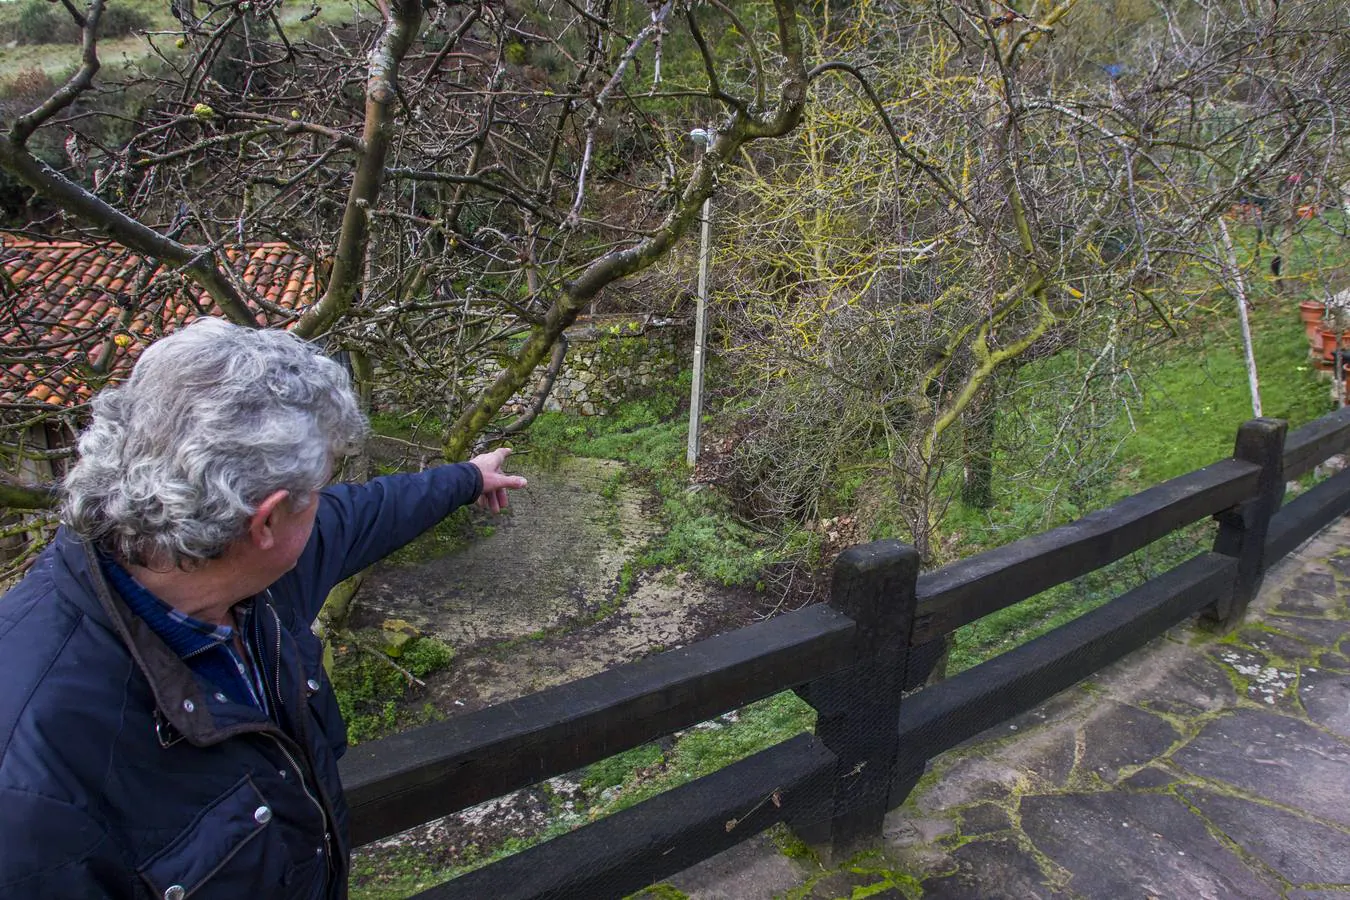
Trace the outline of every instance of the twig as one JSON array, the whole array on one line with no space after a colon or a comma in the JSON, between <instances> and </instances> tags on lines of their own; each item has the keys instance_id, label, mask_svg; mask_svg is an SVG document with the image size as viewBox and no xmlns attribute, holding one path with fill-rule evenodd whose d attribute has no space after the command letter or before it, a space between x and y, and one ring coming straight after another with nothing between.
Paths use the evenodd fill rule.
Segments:
<instances>
[{"instance_id":1,"label":"twig","mask_svg":"<svg viewBox=\"0 0 1350 900\"><path fill-rule=\"evenodd\" d=\"M411 685L416 685L422 688L426 688L426 682L416 676L408 670L397 663L381 650L372 648L364 644L353 635L351 642L358 650L372 654L398 671L407 681Z\"/></svg>"}]
</instances>

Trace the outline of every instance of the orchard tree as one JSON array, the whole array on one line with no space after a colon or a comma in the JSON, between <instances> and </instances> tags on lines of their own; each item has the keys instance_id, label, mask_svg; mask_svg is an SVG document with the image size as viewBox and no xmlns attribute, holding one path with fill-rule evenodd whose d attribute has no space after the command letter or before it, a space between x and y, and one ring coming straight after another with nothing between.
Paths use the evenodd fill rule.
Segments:
<instances>
[{"instance_id":1,"label":"orchard tree","mask_svg":"<svg viewBox=\"0 0 1350 900\"><path fill-rule=\"evenodd\" d=\"M1104 8L1073 2L895 4L864 0L817 20L809 45L838 60L813 86L812 116L790 141L751 155L724 204L718 284L731 320L730 348L750 386L737 455L739 480L766 513L810 521L861 445L883 453L896 503L921 551L933 557L932 531L948 498L942 474L960 467L966 501L990 505L995 416L1019 366L1067 350L1084 357L1064 398L1065 424L1044 448L1046 466L1074 477L1087 462L1069 417L1093 411L1102 385L1122 383L1133 349L1171 335L1232 279L1219 234L1220 216L1261 203L1268 232L1307 224L1295 211L1321 207L1348 176L1339 133L1350 109L1350 12L1318 1L1266 4L1200 0ZM1266 201L1294 184L1304 185L1298 203ZM1071 39L1079 26L1091 37Z\"/></svg>"},{"instance_id":2,"label":"orchard tree","mask_svg":"<svg viewBox=\"0 0 1350 900\"><path fill-rule=\"evenodd\" d=\"M432 4L417 0L373 0L340 22L332 10L297 9L274 0L172 1L175 27L147 31L148 55L112 74L102 65L99 35L108 0L92 0L84 9L62 0L81 37L70 79L0 122L0 170L32 192L32 208L50 211L23 229L34 235L72 236L129 247L155 275L120 286L118 320L88 323L86 335L12 337L8 359L57 365L71 341L125 351L125 323L197 290L232 321L285 328L353 354L357 376L378 375L385 390L447 424L442 440L447 457L462 458L476 442L522 427L500 415L546 360L555 374L565 350L562 333L606 288L652 266L688 231L745 146L789 133L802 118L810 77L796 0L767 0L736 9L719 1L626 3L615 0L485 0ZM272 303L244 282L228 260L260 242L286 242L318 264L321 284L314 303L298 311ZM491 384L476 393L465 392L466 376L500 351L502 337L515 337ZM20 402L5 420L28 427L47 410ZM10 506L47 504L49 493L10 491ZM95 384L109 371L97 354L77 374ZM714 138L702 153L686 137L693 127L711 128ZM5 284L7 310L21 317L20 286Z\"/></svg>"}]
</instances>

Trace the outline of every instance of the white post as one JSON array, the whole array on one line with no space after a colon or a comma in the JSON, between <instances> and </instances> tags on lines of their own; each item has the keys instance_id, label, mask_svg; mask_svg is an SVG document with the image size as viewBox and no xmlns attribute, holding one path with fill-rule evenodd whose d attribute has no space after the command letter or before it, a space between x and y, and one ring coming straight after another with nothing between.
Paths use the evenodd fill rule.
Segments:
<instances>
[{"instance_id":1,"label":"white post","mask_svg":"<svg viewBox=\"0 0 1350 900\"><path fill-rule=\"evenodd\" d=\"M704 200L702 207L701 238L699 256L699 268L690 407L686 461L691 468L696 465L700 451L700 423L702 407L708 286L710 262L711 236L711 197ZM699 129L691 133L691 138L702 145L705 155L713 137L706 131Z\"/></svg>"},{"instance_id":2,"label":"white post","mask_svg":"<svg viewBox=\"0 0 1350 900\"><path fill-rule=\"evenodd\" d=\"M1247 309L1248 305L1247 294L1230 234L1225 221L1220 217L1218 221L1229 277L1232 283L1237 304L1253 411L1254 417L1260 417L1262 413L1258 374L1257 370Z\"/></svg>"}]
</instances>

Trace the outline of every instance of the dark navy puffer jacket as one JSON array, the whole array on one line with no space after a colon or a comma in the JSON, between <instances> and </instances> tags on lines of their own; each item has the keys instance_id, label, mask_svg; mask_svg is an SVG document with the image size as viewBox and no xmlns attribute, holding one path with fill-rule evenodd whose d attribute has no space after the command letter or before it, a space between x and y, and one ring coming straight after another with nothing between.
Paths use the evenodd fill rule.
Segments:
<instances>
[{"instance_id":1,"label":"dark navy puffer jacket","mask_svg":"<svg viewBox=\"0 0 1350 900\"><path fill-rule=\"evenodd\" d=\"M62 529L21 583L0 599L0 898L117 898L266 900L345 897L350 846L337 760L345 748L345 727L321 662L323 648L309 628L330 588L416 537L481 491L481 475L472 464L455 464L416 474L375 479L364 485L341 485L322 491L314 532L296 567L256 599L252 626L277 723L250 707L232 702L199 680L105 583L91 547Z\"/></svg>"}]
</instances>

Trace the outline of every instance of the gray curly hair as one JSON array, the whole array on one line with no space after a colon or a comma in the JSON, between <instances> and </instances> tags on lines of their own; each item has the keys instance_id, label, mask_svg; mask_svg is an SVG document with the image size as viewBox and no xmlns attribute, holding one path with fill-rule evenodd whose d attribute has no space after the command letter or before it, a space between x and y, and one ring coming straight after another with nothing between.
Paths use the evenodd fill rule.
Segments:
<instances>
[{"instance_id":1,"label":"gray curly hair","mask_svg":"<svg viewBox=\"0 0 1350 900\"><path fill-rule=\"evenodd\" d=\"M102 391L92 400L93 420L79 440L80 459L64 480L63 521L80 536L132 565L189 567L218 556L244 532L255 507L273 491L290 490L293 504L302 509L325 483L333 463L356 450L368 430L344 368L301 339L281 331L249 329L206 316L147 348L124 386Z\"/></svg>"}]
</instances>

